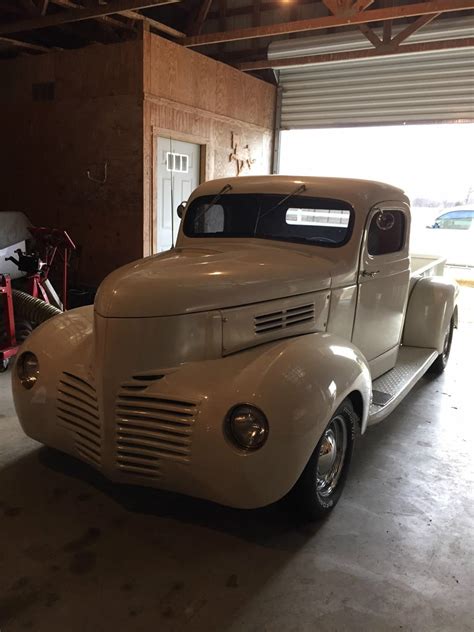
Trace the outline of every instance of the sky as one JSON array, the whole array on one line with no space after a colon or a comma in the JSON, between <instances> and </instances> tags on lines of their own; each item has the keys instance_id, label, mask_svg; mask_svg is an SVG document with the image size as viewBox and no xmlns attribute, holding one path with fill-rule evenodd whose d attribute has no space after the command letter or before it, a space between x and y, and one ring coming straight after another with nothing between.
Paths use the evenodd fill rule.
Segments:
<instances>
[{"instance_id":1,"label":"sky","mask_svg":"<svg viewBox=\"0 0 474 632\"><path fill-rule=\"evenodd\" d=\"M384 181L404 189L411 199L421 197L441 201L460 201L465 199L471 186L474 193L474 124L446 124L442 125L417 125L283 131L281 137L280 174L350 177Z\"/></svg>"}]
</instances>

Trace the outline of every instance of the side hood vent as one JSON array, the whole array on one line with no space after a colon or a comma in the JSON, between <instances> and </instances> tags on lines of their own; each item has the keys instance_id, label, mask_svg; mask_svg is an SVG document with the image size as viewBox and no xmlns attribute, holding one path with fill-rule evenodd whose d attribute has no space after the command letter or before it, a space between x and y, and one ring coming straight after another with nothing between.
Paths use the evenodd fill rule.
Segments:
<instances>
[{"instance_id":1,"label":"side hood vent","mask_svg":"<svg viewBox=\"0 0 474 632\"><path fill-rule=\"evenodd\" d=\"M254 321L256 334L260 334L271 331L282 329L304 323L309 323L314 321L314 303L297 306L287 309L255 316Z\"/></svg>"},{"instance_id":2,"label":"side hood vent","mask_svg":"<svg viewBox=\"0 0 474 632\"><path fill-rule=\"evenodd\" d=\"M328 316L330 293L328 289L318 292L305 294L278 300L268 301L252 305L234 308L221 311L222 319L222 339L223 347L222 351L224 355L282 338L325 330Z\"/></svg>"}]
</instances>

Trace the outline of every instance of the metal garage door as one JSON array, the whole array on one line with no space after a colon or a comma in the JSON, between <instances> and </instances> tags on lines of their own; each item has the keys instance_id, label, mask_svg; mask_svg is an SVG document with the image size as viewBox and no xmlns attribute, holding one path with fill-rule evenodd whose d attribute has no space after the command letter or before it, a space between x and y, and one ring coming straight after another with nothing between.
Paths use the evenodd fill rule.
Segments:
<instances>
[{"instance_id":1,"label":"metal garage door","mask_svg":"<svg viewBox=\"0 0 474 632\"><path fill-rule=\"evenodd\" d=\"M474 119L474 48L460 48L455 49L323 63L306 66L282 68L279 72L282 90L281 113L281 129L288 129L419 122L465 121ZM366 48L370 46L361 33L352 33L274 43L269 48L269 59L275 59ZM445 20L441 27L429 26L410 37L409 42L450 39L472 35L472 20Z\"/></svg>"}]
</instances>

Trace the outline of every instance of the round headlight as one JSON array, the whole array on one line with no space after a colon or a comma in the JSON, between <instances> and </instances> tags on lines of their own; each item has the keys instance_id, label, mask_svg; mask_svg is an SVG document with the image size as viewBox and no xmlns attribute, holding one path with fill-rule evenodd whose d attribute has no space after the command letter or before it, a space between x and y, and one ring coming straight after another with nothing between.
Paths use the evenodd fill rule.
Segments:
<instances>
[{"instance_id":1,"label":"round headlight","mask_svg":"<svg viewBox=\"0 0 474 632\"><path fill-rule=\"evenodd\" d=\"M39 375L39 364L37 356L30 352L24 352L19 357L16 364L17 374L22 385L27 389L31 389L35 384Z\"/></svg>"},{"instance_id":2,"label":"round headlight","mask_svg":"<svg viewBox=\"0 0 474 632\"><path fill-rule=\"evenodd\" d=\"M269 429L267 420L262 411L255 407L250 405L236 405L229 413L226 420L226 426L227 434L231 441L240 448L246 450L255 450L263 446L268 436Z\"/></svg>"}]
</instances>

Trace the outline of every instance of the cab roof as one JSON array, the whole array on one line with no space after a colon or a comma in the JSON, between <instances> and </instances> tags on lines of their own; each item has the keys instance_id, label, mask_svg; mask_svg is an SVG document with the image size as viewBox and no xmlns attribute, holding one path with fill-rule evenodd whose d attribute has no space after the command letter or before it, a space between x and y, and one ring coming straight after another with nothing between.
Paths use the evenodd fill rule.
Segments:
<instances>
[{"instance_id":1,"label":"cab roof","mask_svg":"<svg viewBox=\"0 0 474 632\"><path fill-rule=\"evenodd\" d=\"M375 181L357 179L304 176L266 175L264 176L246 176L223 178L209 181L202 184L195 190L190 200L205 195L216 195L227 184L233 188L225 194L257 194L289 194L303 184L307 187L305 191L297 193L302 196L329 198L343 200L347 202L357 209L368 211L375 204L388 201L404 202L409 205L409 200L402 190L388 184Z\"/></svg>"}]
</instances>

